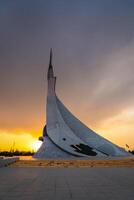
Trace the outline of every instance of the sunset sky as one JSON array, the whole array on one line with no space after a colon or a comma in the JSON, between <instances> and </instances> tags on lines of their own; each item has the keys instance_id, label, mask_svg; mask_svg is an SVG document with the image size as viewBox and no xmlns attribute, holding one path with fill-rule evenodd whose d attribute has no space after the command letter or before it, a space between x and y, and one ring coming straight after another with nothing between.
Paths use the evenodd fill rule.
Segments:
<instances>
[{"instance_id":1,"label":"sunset sky","mask_svg":"<svg viewBox=\"0 0 134 200\"><path fill-rule=\"evenodd\" d=\"M134 0L42 0L5 0L0 2L0 150L8 150L14 146L15 149L26 150L35 149L37 138L42 135L42 129L45 124L46 116L45 109L46 103L47 81L46 77L49 60L49 51L52 46L53 50L53 64L55 73L57 76L57 83L56 90L59 97L69 109L76 116L89 127L106 138L123 147L127 144L134 150Z\"/></svg>"}]
</instances>

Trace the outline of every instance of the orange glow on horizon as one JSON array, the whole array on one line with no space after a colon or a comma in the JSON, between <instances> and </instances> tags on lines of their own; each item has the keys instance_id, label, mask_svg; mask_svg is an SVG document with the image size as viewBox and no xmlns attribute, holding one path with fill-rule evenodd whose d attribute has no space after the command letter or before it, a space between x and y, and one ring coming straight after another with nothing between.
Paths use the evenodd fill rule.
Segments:
<instances>
[{"instance_id":1,"label":"orange glow on horizon","mask_svg":"<svg viewBox=\"0 0 134 200\"><path fill-rule=\"evenodd\" d=\"M134 131L134 125L133 121L134 117L134 107L132 110L132 108L123 111L119 114L108 119L103 120L102 122L95 127L87 120L86 119L84 120L86 125L92 129L105 138L118 145L124 148L126 148L126 144L128 144L130 148L130 150L134 150L134 142L133 144L134 138L134 134L133 129ZM11 149L23 151L37 151L41 145L42 141L38 141L38 137L42 135L42 130L35 131L23 130L2 130L1 128L0 133L0 151L6 150L10 151Z\"/></svg>"},{"instance_id":2,"label":"orange glow on horizon","mask_svg":"<svg viewBox=\"0 0 134 200\"><path fill-rule=\"evenodd\" d=\"M37 150L37 146L39 145L38 141L38 137L36 137L34 136L34 132L23 131L21 130L17 131L19 130L12 131L0 130L0 151L4 151L5 150L9 151L12 150L29 151L35 151Z\"/></svg>"}]
</instances>

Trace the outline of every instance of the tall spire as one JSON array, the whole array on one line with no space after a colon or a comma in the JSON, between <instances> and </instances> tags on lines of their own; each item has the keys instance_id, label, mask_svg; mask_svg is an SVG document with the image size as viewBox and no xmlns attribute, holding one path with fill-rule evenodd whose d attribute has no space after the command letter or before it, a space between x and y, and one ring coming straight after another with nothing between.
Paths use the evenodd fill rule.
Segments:
<instances>
[{"instance_id":1,"label":"tall spire","mask_svg":"<svg viewBox=\"0 0 134 200\"><path fill-rule=\"evenodd\" d=\"M50 55L49 64L48 73L48 77L47 75L48 79L49 79L53 77L54 77L54 75L52 63L52 47L50 50Z\"/></svg>"},{"instance_id":2,"label":"tall spire","mask_svg":"<svg viewBox=\"0 0 134 200\"><path fill-rule=\"evenodd\" d=\"M49 67L52 67L52 47L50 50L50 58L49 63Z\"/></svg>"}]
</instances>

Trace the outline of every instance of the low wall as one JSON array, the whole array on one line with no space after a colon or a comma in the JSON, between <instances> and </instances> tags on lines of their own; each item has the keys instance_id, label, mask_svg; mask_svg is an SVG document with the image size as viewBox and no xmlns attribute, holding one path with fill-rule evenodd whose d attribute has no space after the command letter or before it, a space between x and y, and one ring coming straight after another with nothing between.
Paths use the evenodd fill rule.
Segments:
<instances>
[{"instance_id":1,"label":"low wall","mask_svg":"<svg viewBox=\"0 0 134 200\"><path fill-rule=\"evenodd\" d=\"M4 157L0 157L0 167L5 167L19 160L19 157L6 157L8 158Z\"/></svg>"}]
</instances>

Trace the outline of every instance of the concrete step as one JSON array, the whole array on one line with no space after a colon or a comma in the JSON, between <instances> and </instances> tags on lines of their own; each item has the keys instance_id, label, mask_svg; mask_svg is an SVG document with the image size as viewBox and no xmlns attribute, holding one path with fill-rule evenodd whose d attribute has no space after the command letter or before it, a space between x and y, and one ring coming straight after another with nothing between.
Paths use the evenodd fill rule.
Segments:
<instances>
[{"instance_id":1,"label":"concrete step","mask_svg":"<svg viewBox=\"0 0 134 200\"><path fill-rule=\"evenodd\" d=\"M123 159L118 159L100 160L20 160L17 162L12 163L10 166L13 167L110 167L112 166L123 167L127 166L134 167L134 158L127 158Z\"/></svg>"}]
</instances>

